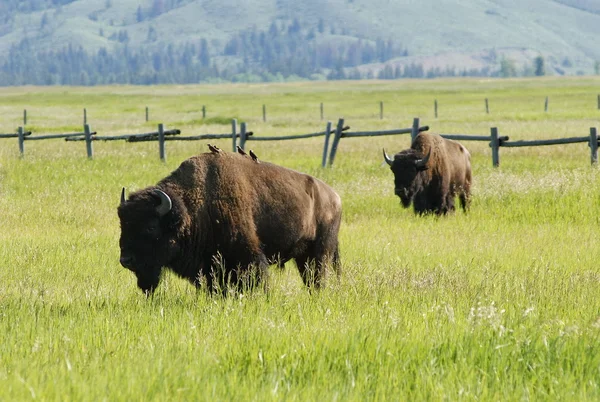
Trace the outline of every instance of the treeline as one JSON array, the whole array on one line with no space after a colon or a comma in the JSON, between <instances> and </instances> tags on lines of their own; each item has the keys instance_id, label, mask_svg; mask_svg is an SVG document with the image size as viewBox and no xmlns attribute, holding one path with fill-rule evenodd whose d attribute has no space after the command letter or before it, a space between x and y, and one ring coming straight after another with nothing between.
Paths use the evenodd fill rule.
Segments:
<instances>
[{"instance_id":1,"label":"treeline","mask_svg":"<svg viewBox=\"0 0 600 402\"><path fill-rule=\"evenodd\" d=\"M350 37L346 31L336 32L335 27L328 27L322 19L315 28L304 29L298 20L274 22L267 30L250 29L237 33L221 48L210 48L208 41L204 39L179 45L160 46L157 41L157 34L152 26L147 31L147 47L129 47L129 37L126 30L120 30L108 38L115 42L114 50L101 49L94 54L88 53L81 47L68 46L51 50L39 50L31 39L25 39L11 49L0 64L0 85L93 85L119 83L140 84L179 83L189 83L219 81L279 81L289 79L328 79L362 78L362 74L355 72L349 74L348 69L364 64L385 62L393 58L407 56L409 51L391 40L368 41ZM178 1L160 3L167 7L176 6Z\"/></svg>"},{"instance_id":2,"label":"treeline","mask_svg":"<svg viewBox=\"0 0 600 402\"><path fill-rule=\"evenodd\" d=\"M11 48L5 61L0 66L0 85L82 85L127 84L146 85L164 83L195 83L205 81L211 77L222 77L222 72L210 63L207 41L203 40L196 44L191 43L180 46L168 46L163 49L154 51L139 49L132 49L126 44L109 53L104 47L94 54L89 54L81 47L67 46L59 50L49 51L35 51L30 41L24 40L18 45Z\"/></svg>"},{"instance_id":3,"label":"treeline","mask_svg":"<svg viewBox=\"0 0 600 402\"><path fill-rule=\"evenodd\" d=\"M287 60L277 55L270 58L269 53L261 54L259 61L243 55L241 61L223 63L223 57L211 56L208 42L203 39L197 42L178 46L171 45L155 50L130 48L126 43L112 52L102 49L94 54L87 53L82 47L67 46L59 50L45 51L35 51L28 39L11 48L0 68L0 85L88 85L121 84L149 85L154 84L213 82L225 81L232 82L265 82L304 79L328 79L332 80L351 79L369 79L430 78L444 76L491 76L490 68L465 70L435 68L427 70L420 63L413 63L402 66L385 65L382 69L363 68L358 65L350 67L343 64L349 62L346 57L316 59L305 59L301 51ZM324 68L314 66L318 59Z\"/></svg>"},{"instance_id":4,"label":"treeline","mask_svg":"<svg viewBox=\"0 0 600 402\"><path fill-rule=\"evenodd\" d=\"M254 28L239 32L230 39L224 48L224 55L236 57L241 63L241 70L252 74L277 73L286 76L293 75L308 78L315 74L322 74L324 70L334 70L330 78L335 78L342 69L372 63L385 62L393 58L408 56L408 50L392 40L377 39L373 42L350 37L345 30L336 31L335 27L327 27L321 18L315 28L304 29L296 18L289 24L273 22L267 31Z\"/></svg>"},{"instance_id":5,"label":"treeline","mask_svg":"<svg viewBox=\"0 0 600 402\"><path fill-rule=\"evenodd\" d=\"M239 32L220 48L211 47L206 39L178 45L159 46L155 29L150 27L147 34L148 46L135 48L129 45L129 38L125 29L114 34L115 50L101 49L95 53L88 53L83 48L69 45L57 50L38 50L31 39L25 39L11 49L0 62L0 85L79 85L134 84L138 85L210 82L262 82L307 79L374 79L431 78L445 76L517 76L515 64L504 59L500 63L500 69L489 68L460 70L453 67L425 69L420 63L400 63L409 53L407 49L390 39L369 41L351 37L348 32L328 26L321 19L314 28L303 28L297 19L289 22L278 21L265 30L254 28ZM178 6L179 1L173 0L169 2L153 2L168 7ZM544 75L542 58L536 67L536 75Z\"/></svg>"}]
</instances>

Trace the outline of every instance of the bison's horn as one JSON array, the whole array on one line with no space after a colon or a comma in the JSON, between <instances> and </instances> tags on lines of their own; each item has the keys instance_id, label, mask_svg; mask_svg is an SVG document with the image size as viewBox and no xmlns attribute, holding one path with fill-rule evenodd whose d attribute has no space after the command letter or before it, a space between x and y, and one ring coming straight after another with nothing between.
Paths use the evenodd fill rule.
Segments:
<instances>
[{"instance_id":1,"label":"bison's horn","mask_svg":"<svg viewBox=\"0 0 600 402\"><path fill-rule=\"evenodd\" d=\"M425 167L431 155L431 148L425 158L415 161L415 163L416 167L421 168Z\"/></svg>"},{"instance_id":2,"label":"bison's horn","mask_svg":"<svg viewBox=\"0 0 600 402\"><path fill-rule=\"evenodd\" d=\"M385 160L388 165L392 166L393 162L393 160L389 157L385 151L385 149L383 149L383 155Z\"/></svg>"},{"instance_id":3,"label":"bison's horn","mask_svg":"<svg viewBox=\"0 0 600 402\"><path fill-rule=\"evenodd\" d=\"M123 187L122 189L120 203L122 205L126 202L125 197L125 188Z\"/></svg>"},{"instance_id":4,"label":"bison's horn","mask_svg":"<svg viewBox=\"0 0 600 402\"><path fill-rule=\"evenodd\" d=\"M162 191L157 189L158 190L155 190L156 195L160 198L161 202L156 208L157 213L162 217L172 209L172 202L170 198L166 193Z\"/></svg>"}]
</instances>

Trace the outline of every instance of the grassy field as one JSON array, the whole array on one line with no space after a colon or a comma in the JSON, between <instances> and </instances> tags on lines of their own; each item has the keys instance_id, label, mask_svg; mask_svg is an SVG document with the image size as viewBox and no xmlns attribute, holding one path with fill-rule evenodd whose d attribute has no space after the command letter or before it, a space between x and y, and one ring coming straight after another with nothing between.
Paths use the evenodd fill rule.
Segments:
<instances>
[{"instance_id":1,"label":"grassy field","mask_svg":"<svg viewBox=\"0 0 600 402\"><path fill-rule=\"evenodd\" d=\"M25 142L25 157L20 160L16 139L0 139L0 400L598 400L600 396L600 281L599 258L600 174L590 163L586 144L501 150L501 168L492 169L490 150L486 143L465 143L472 153L474 180L472 211L441 218L417 216L400 206L389 169L382 166L381 148L394 153L409 146L408 136L342 140L334 168L320 169L322 139L248 143L260 158L315 175L333 186L343 198L344 213L340 239L344 274L339 282L332 276L325 290L310 295L303 287L294 264L272 270L270 295L259 291L225 299L211 297L168 273L154 297L147 300L136 287L134 276L119 265L119 224L116 212L122 185L132 191L155 183L191 155L207 151L206 142L168 142L166 163L159 162L157 143L95 142L95 160L86 160L84 144L57 140ZM103 135L150 131L159 121L188 135L229 131L229 126L214 123L236 117L257 135L297 134L323 130L318 104L323 101L327 120L343 116L354 131L408 127L417 116L436 133L487 134L492 125L513 140L584 136L600 122L596 101L600 79L398 81L167 87L40 88L0 88L0 132L11 132L22 123L23 108L28 109L28 127L38 134L80 130L84 106L92 129ZM201 120L201 105L207 105L209 124ZM433 118L433 99L439 101L439 118ZM151 122L145 123L144 106L150 106ZM379 120L379 101L385 104L384 120ZM267 122L262 122L262 104L267 104ZM549 112L543 112L545 95L550 97ZM490 101L490 114L485 114L485 97ZM214 141L229 151L229 141Z\"/></svg>"}]
</instances>

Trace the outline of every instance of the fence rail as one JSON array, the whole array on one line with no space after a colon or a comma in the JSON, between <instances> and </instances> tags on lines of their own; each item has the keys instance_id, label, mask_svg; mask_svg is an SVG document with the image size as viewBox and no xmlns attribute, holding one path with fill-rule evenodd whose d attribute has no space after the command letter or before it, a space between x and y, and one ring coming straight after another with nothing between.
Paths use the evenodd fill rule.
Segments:
<instances>
[{"instance_id":1,"label":"fence rail","mask_svg":"<svg viewBox=\"0 0 600 402\"><path fill-rule=\"evenodd\" d=\"M17 138L19 137L19 133L17 132L18 133L0 134L0 138ZM31 131L27 131L22 133L23 136L29 136L33 133Z\"/></svg>"},{"instance_id":2,"label":"fence rail","mask_svg":"<svg viewBox=\"0 0 600 402\"><path fill-rule=\"evenodd\" d=\"M38 140L54 139L58 139L65 138L63 139L74 138L80 138L85 141L85 132L80 133L59 134L55 134L39 135L26 137L25 140L29 141ZM92 135L96 134L96 132L90 132L91 136Z\"/></svg>"},{"instance_id":3,"label":"fence rail","mask_svg":"<svg viewBox=\"0 0 600 402\"><path fill-rule=\"evenodd\" d=\"M92 141L103 141L124 140L134 142L132 139L143 137L158 136L158 131L156 132L145 133L135 134L127 134L112 136L104 136L92 135ZM176 129L168 130L163 133L166 135L176 135L180 134L180 130ZM67 141L83 141L86 139L83 137L75 138L71 138L65 140Z\"/></svg>"},{"instance_id":4,"label":"fence rail","mask_svg":"<svg viewBox=\"0 0 600 402\"><path fill-rule=\"evenodd\" d=\"M557 139L537 140L524 140L505 142L500 145L506 147L515 147L538 146L568 144L589 142L591 137L587 136L585 137L581 137L561 138Z\"/></svg>"}]
</instances>

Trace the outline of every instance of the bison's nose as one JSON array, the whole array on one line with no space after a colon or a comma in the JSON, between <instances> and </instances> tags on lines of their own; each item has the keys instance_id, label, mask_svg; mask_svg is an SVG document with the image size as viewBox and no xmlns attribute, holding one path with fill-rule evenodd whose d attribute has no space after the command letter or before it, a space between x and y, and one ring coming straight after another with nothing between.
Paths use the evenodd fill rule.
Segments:
<instances>
[{"instance_id":1,"label":"bison's nose","mask_svg":"<svg viewBox=\"0 0 600 402\"><path fill-rule=\"evenodd\" d=\"M121 255L120 260L121 265L126 268L131 269L132 269L133 264L134 260L133 256L129 255Z\"/></svg>"}]
</instances>

